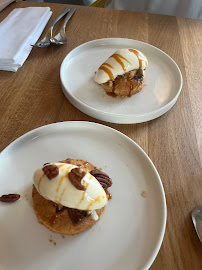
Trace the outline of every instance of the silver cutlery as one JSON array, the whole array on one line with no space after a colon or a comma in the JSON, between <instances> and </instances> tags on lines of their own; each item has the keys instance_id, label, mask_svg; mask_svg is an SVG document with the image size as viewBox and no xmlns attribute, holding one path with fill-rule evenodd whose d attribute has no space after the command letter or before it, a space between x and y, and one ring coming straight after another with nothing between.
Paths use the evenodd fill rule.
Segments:
<instances>
[{"instance_id":1,"label":"silver cutlery","mask_svg":"<svg viewBox=\"0 0 202 270\"><path fill-rule=\"evenodd\" d=\"M197 234L201 243L202 243L202 206L197 206L199 207L195 207L192 211L192 220Z\"/></svg>"},{"instance_id":2,"label":"silver cutlery","mask_svg":"<svg viewBox=\"0 0 202 270\"><path fill-rule=\"evenodd\" d=\"M59 45L65 44L67 42L67 38L65 32L66 27L67 23L70 19L71 17L74 13L76 9L77 8L71 8L71 9L66 16L63 24L61 29L59 33L53 37L50 38L51 43L53 43Z\"/></svg>"},{"instance_id":3,"label":"silver cutlery","mask_svg":"<svg viewBox=\"0 0 202 270\"><path fill-rule=\"evenodd\" d=\"M35 44L30 46L38 47L42 48L47 47L51 44L51 41L50 40L52 36L53 29L56 23L65 15L72 9L70 8L65 8L54 20L51 24L50 27L47 32L44 38Z\"/></svg>"}]
</instances>

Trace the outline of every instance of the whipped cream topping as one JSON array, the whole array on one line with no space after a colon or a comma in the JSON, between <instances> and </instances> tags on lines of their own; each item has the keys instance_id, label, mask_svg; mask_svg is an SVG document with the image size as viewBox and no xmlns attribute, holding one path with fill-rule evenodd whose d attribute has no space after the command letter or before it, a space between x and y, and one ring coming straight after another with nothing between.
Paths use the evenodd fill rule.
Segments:
<instances>
[{"instance_id":1,"label":"whipped cream topping","mask_svg":"<svg viewBox=\"0 0 202 270\"><path fill-rule=\"evenodd\" d=\"M75 168L80 168L72 164L60 163L51 163L47 165L56 165L59 170L59 174L50 180L48 178L42 169L43 167L38 169L34 174L34 184L37 190L41 196L58 204L71 208L88 211L92 211L104 207L107 203L107 199L106 194L104 190L96 178L89 173L85 174L81 181L83 186L85 186L86 190L80 190L75 187L72 183L69 178L69 174L71 170Z\"/></svg>"},{"instance_id":2,"label":"whipped cream topping","mask_svg":"<svg viewBox=\"0 0 202 270\"><path fill-rule=\"evenodd\" d=\"M99 217L98 216L96 212L96 210L92 210L94 211L88 211L88 214L91 215L92 219L96 221L96 219L97 221Z\"/></svg>"},{"instance_id":3,"label":"whipped cream topping","mask_svg":"<svg viewBox=\"0 0 202 270\"><path fill-rule=\"evenodd\" d=\"M145 55L139 51L135 49L121 49L117 51L111 56L101 65L96 73L95 77L95 81L99 84L101 84L114 79L119 75L121 75L134 69L141 69L145 70L148 64L148 61Z\"/></svg>"}]
</instances>

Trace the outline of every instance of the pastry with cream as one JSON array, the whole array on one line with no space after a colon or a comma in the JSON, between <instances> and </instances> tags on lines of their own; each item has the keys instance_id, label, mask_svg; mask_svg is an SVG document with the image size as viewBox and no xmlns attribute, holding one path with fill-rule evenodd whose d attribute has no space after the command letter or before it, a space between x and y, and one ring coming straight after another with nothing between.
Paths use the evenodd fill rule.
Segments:
<instances>
[{"instance_id":1,"label":"pastry with cream","mask_svg":"<svg viewBox=\"0 0 202 270\"><path fill-rule=\"evenodd\" d=\"M118 96L124 97L126 96L130 97L130 96L139 92L143 87L145 83L146 74L145 73L148 63L146 56L141 52L135 49L120 49L108 58L99 68L95 75L95 82L103 86L107 94L115 97Z\"/></svg>"},{"instance_id":2,"label":"pastry with cream","mask_svg":"<svg viewBox=\"0 0 202 270\"><path fill-rule=\"evenodd\" d=\"M66 159L66 160L54 163L48 163L34 172L34 183L32 192L33 206L37 216L44 225L51 230L58 233L69 234L77 234L92 227L100 218L110 197L107 189L112 185L112 179L106 174L87 161L76 159Z\"/></svg>"}]
</instances>

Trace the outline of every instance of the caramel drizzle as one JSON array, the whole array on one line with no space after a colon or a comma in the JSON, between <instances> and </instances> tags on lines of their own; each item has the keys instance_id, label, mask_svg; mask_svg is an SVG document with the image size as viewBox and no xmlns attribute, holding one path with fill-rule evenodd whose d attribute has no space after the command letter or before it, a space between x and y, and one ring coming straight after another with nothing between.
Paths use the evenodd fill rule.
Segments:
<instances>
[{"instance_id":1,"label":"caramel drizzle","mask_svg":"<svg viewBox=\"0 0 202 270\"><path fill-rule=\"evenodd\" d=\"M62 192L59 199L59 203L60 203L63 195L66 189L66 187L65 187Z\"/></svg>"},{"instance_id":2,"label":"caramel drizzle","mask_svg":"<svg viewBox=\"0 0 202 270\"><path fill-rule=\"evenodd\" d=\"M57 217L57 213L55 212L52 216L49 221L51 225L55 224L56 219Z\"/></svg>"},{"instance_id":3,"label":"caramel drizzle","mask_svg":"<svg viewBox=\"0 0 202 270\"><path fill-rule=\"evenodd\" d=\"M137 50L133 49L129 49L129 51L133 53L137 56L139 63L139 67L141 70L142 66L142 62L146 60L142 57L144 56L141 56Z\"/></svg>"},{"instance_id":4,"label":"caramel drizzle","mask_svg":"<svg viewBox=\"0 0 202 270\"><path fill-rule=\"evenodd\" d=\"M86 192L89 185L89 183L86 183L86 190L84 191L83 192L82 198L80 200L77 206L78 208L81 202L82 202L85 197ZM89 178L89 180L90 180L90 179Z\"/></svg>"},{"instance_id":5,"label":"caramel drizzle","mask_svg":"<svg viewBox=\"0 0 202 270\"><path fill-rule=\"evenodd\" d=\"M101 195L100 194L97 198L92 201L91 201L86 210L90 210L90 208L92 205L93 204L100 201L102 197L104 200L105 196Z\"/></svg>"},{"instance_id":6,"label":"caramel drizzle","mask_svg":"<svg viewBox=\"0 0 202 270\"><path fill-rule=\"evenodd\" d=\"M110 79L111 80L112 80L114 76L113 75L113 74L110 69L102 65L98 68L101 70L102 70L107 73Z\"/></svg>"},{"instance_id":7,"label":"caramel drizzle","mask_svg":"<svg viewBox=\"0 0 202 270\"><path fill-rule=\"evenodd\" d=\"M126 71L126 69L124 63L122 62L120 58L124 59L126 61L130 64L131 64L126 58L119 54L114 54L110 57L112 57L121 65L123 70Z\"/></svg>"},{"instance_id":8,"label":"caramel drizzle","mask_svg":"<svg viewBox=\"0 0 202 270\"><path fill-rule=\"evenodd\" d=\"M56 166L59 168L60 168L64 166L65 165L67 164L64 163Z\"/></svg>"},{"instance_id":9,"label":"caramel drizzle","mask_svg":"<svg viewBox=\"0 0 202 270\"><path fill-rule=\"evenodd\" d=\"M56 192L55 200L57 200L57 194L63 181L65 177L67 177L70 170L73 166L70 166L66 171L65 175L64 175L61 177L57 187Z\"/></svg>"},{"instance_id":10,"label":"caramel drizzle","mask_svg":"<svg viewBox=\"0 0 202 270\"><path fill-rule=\"evenodd\" d=\"M79 202L78 205L78 207L83 200L85 196L86 191L84 191L82 197Z\"/></svg>"},{"instance_id":11,"label":"caramel drizzle","mask_svg":"<svg viewBox=\"0 0 202 270\"><path fill-rule=\"evenodd\" d=\"M111 200L112 198L112 196L110 192L106 189L105 192L108 200Z\"/></svg>"},{"instance_id":12,"label":"caramel drizzle","mask_svg":"<svg viewBox=\"0 0 202 270\"><path fill-rule=\"evenodd\" d=\"M103 63L102 66L105 65L113 69L114 69L114 67L107 63Z\"/></svg>"},{"instance_id":13,"label":"caramel drizzle","mask_svg":"<svg viewBox=\"0 0 202 270\"><path fill-rule=\"evenodd\" d=\"M56 192L58 192L63 180L66 175L65 175L61 177L59 183L57 187Z\"/></svg>"},{"instance_id":14,"label":"caramel drizzle","mask_svg":"<svg viewBox=\"0 0 202 270\"><path fill-rule=\"evenodd\" d=\"M114 69L111 65L107 63L103 63L100 67L99 69L102 70L107 73L111 81L114 77L113 74L109 68L105 67L106 66L110 67L110 68ZM112 57L121 65L123 70L126 71L126 70L124 63L120 60L123 59L130 64L131 64L126 58L119 54L114 54L110 57Z\"/></svg>"},{"instance_id":15,"label":"caramel drizzle","mask_svg":"<svg viewBox=\"0 0 202 270\"><path fill-rule=\"evenodd\" d=\"M38 189L39 191L39 187L43 178L44 174L44 171L38 183Z\"/></svg>"}]
</instances>

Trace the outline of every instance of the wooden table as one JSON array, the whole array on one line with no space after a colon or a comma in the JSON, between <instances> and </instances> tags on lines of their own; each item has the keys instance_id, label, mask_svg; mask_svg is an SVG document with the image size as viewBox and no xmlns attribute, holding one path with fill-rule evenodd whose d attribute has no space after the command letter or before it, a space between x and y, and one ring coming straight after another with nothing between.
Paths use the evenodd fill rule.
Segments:
<instances>
[{"instance_id":1,"label":"wooden table","mask_svg":"<svg viewBox=\"0 0 202 270\"><path fill-rule=\"evenodd\" d=\"M61 63L66 54L78 45L94 39L112 37L119 37L137 39L151 44L161 49L171 56L180 67L183 77L183 89L175 106L168 112L159 118L149 122L135 125L122 125L103 123L117 129L127 135L139 144L151 158L160 174L164 187L167 200L168 215L166 232L161 249L151 269L188 269L202 269L202 246L199 241L194 230L190 215L191 209L197 205L202 205L202 105L202 67L201 63L202 55L202 21L168 16L84 7L77 7L77 12L69 23L67 30L67 34L69 38L67 45L60 47L52 47L44 49L33 49L29 57L24 64L16 73L0 71L0 120L1 134L0 151L21 135L37 127L54 122L72 120L80 120L101 122L82 113L72 106L65 97L60 87L59 71ZM0 21L5 18L12 9L17 7L38 6L50 6L55 16L64 9L64 5L43 3L19 2L11 5L0 14Z\"/></svg>"}]
</instances>

